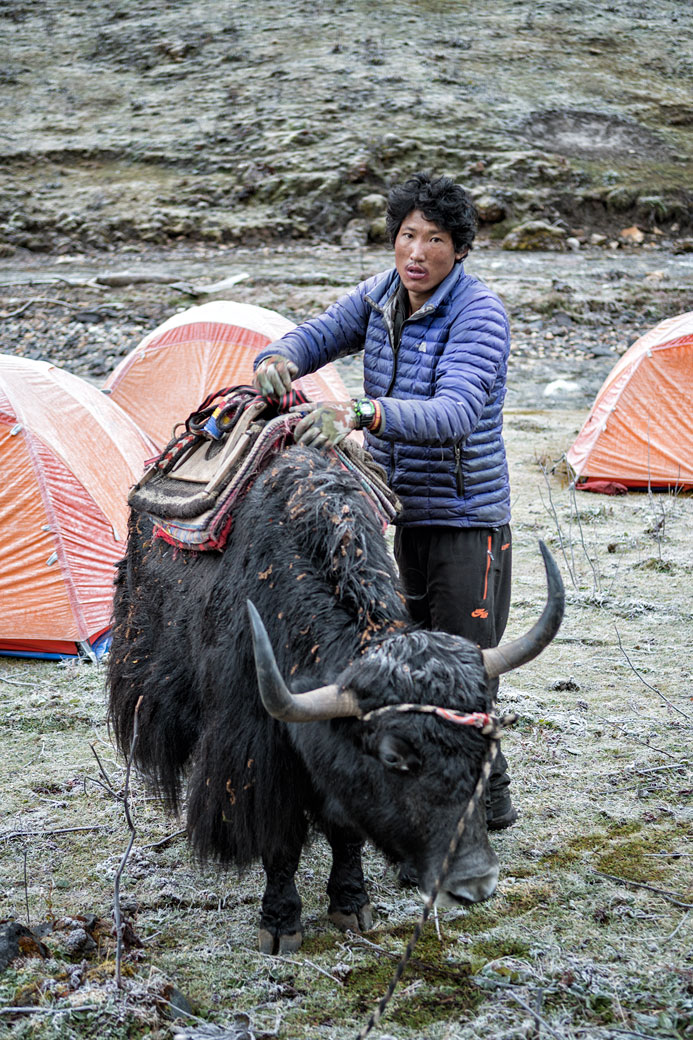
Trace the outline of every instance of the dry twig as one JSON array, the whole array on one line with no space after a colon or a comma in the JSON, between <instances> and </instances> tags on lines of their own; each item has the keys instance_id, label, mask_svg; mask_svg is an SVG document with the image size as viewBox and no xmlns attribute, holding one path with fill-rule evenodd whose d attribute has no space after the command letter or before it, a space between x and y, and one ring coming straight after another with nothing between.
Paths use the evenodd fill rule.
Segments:
<instances>
[{"instance_id":1,"label":"dry twig","mask_svg":"<svg viewBox=\"0 0 693 1040\"><path fill-rule=\"evenodd\" d=\"M634 673L646 687L659 696L662 701L670 708L685 718L689 722L693 721L690 716L675 705L663 694L660 691L645 680L632 663L628 655L623 646L618 628L614 625L619 647L627 663Z\"/></svg>"},{"instance_id":2,"label":"dry twig","mask_svg":"<svg viewBox=\"0 0 693 1040\"><path fill-rule=\"evenodd\" d=\"M595 870L590 873L596 876L610 880L615 883L629 887L641 888L660 895L675 905L685 909L693 909L693 903L687 903L680 900L675 894L663 889L648 884L643 882L634 881L617 876Z\"/></svg>"},{"instance_id":3,"label":"dry twig","mask_svg":"<svg viewBox=\"0 0 693 1040\"><path fill-rule=\"evenodd\" d=\"M0 840L12 840L29 836L36 837L52 836L68 834L89 831L107 830L110 828L106 825L87 825L73 827L45 830L19 831L0 833Z\"/></svg>"},{"instance_id":4,"label":"dry twig","mask_svg":"<svg viewBox=\"0 0 693 1040\"><path fill-rule=\"evenodd\" d=\"M32 305L37 304L60 306L74 310L80 310L84 309L82 304L74 304L63 300L40 297L36 297L27 301L21 306L15 310L4 314L0 314L0 321L7 320L21 315L27 311Z\"/></svg>"},{"instance_id":5,"label":"dry twig","mask_svg":"<svg viewBox=\"0 0 693 1040\"><path fill-rule=\"evenodd\" d=\"M520 997L514 991L514 986L510 983L506 983L484 976L484 981L507 991L509 996L513 999L534 1018L537 1025L540 1025L548 1031L557 1040L565 1040L564 1036L556 1032L549 1024L539 1013L539 1012Z\"/></svg>"},{"instance_id":6,"label":"dry twig","mask_svg":"<svg viewBox=\"0 0 693 1040\"><path fill-rule=\"evenodd\" d=\"M553 501L550 485L546 468L542 465L542 471L546 483L549 499L549 511L553 517L557 532L560 546L563 557L574 588L578 591L578 586L573 567L569 561L567 555L560 523Z\"/></svg>"},{"instance_id":7,"label":"dry twig","mask_svg":"<svg viewBox=\"0 0 693 1040\"><path fill-rule=\"evenodd\" d=\"M114 917L116 933L116 984L118 988L122 989L122 978L121 969L122 965L123 925L120 902L120 884L136 835L136 829L130 813L129 798L129 788L131 771L134 759L134 754L139 734L139 710L143 699L141 695L135 706L132 739L126 769L122 798L125 816L130 834L128 844L116 872L114 884Z\"/></svg>"},{"instance_id":8,"label":"dry twig","mask_svg":"<svg viewBox=\"0 0 693 1040\"><path fill-rule=\"evenodd\" d=\"M3 682L14 685L31 687L36 686L34 682L23 681L8 677L4 675L0 675L0 681Z\"/></svg>"}]
</instances>

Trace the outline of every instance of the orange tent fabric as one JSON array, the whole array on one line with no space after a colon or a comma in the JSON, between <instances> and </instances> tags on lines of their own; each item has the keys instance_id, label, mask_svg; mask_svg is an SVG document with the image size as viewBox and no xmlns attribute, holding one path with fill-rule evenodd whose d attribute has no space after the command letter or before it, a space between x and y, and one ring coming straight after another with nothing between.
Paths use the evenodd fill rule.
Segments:
<instances>
[{"instance_id":1,"label":"orange tent fabric","mask_svg":"<svg viewBox=\"0 0 693 1040\"><path fill-rule=\"evenodd\" d=\"M185 420L209 393L227 386L249 384L252 380L254 358L261 349L293 328L294 324L276 312L258 306L230 301L216 301L191 308L172 317L147 336L116 368L104 384L104 391L129 414L161 449L172 437L174 425ZM333 365L327 365L318 372L296 381L308 398L316 400L345 400L351 396Z\"/></svg>"},{"instance_id":2,"label":"orange tent fabric","mask_svg":"<svg viewBox=\"0 0 693 1040\"><path fill-rule=\"evenodd\" d=\"M591 411L576 440L567 453L567 458L579 479L577 485L589 489L590 482L609 481L633 487L693 488L693 311L663 321L636 341L617 362L598 393Z\"/></svg>"},{"instance_id":3,"label":"orange tent fabric","mask_svg":"<svg viewBox=\"0 0 693 1040\"><path fill-rule=\"evenodd\" d=\"M0 354L0 652L57 656L77 653L80 645L86 653L110 625L114 564L124 555L127 532L127 492L141 475L145 460L156 453L154 445L114 403L88 382L47 363Z\"/></svg>"}]
</instances>

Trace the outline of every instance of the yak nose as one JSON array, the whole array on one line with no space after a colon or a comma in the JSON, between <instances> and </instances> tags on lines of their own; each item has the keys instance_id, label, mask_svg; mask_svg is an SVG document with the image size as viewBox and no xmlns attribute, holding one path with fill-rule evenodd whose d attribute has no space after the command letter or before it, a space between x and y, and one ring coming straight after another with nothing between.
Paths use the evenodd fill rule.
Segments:
<instances>
[{"instance_id":1,"label":"yak nose","mask_svg":"<svg viewBox=\"0 0 693 1040\"><path fill-rule=\"evenodd\" d=\"M440 907L451 907L466 903L473 903L480 902L491 897L496 891L499 869L497 864L491 864L486 871L475 876L462 878L448 877L445 889L440 892L436 900L436 905Z\"/></svg>"}]
</instances>

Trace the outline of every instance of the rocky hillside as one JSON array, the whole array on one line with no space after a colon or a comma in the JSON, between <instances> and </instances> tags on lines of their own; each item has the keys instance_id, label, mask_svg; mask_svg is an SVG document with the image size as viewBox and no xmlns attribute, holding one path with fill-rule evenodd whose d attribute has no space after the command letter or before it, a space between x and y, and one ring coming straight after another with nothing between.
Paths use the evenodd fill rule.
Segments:
<instances>
[{"instance_id":1,"label":"rocky hillside","mask_svg":"<svg viewBox=\"0 0 693 1040\"><path fill-rule=\"evenodd\" d=\"M382 196L393 181L419 167L459 177L474 194L482 220L482 233L500 240L520 224L539 220L554 226L545 242L564 249L566 237L612 236L629 226L681 249L691 246L693 215L693 5L676 0L498 0L491 5L460 0L234 0L176 0L165 4L137 0L42 1L6 0L0 7L2 107L0 111L0 252L116 248L125 240L161 244L183 239L250 244L286 237L362 243L382 238Z\"/></svg>"}]
</instances>

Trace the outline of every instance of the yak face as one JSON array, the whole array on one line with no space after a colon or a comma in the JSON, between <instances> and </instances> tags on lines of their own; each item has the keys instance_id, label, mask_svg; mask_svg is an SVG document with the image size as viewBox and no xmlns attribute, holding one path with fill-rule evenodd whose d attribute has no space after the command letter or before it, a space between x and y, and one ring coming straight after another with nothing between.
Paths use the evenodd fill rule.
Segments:
<instances>
[{"instance_id":1,"label":"yak face","mask_svg":"<svg viewBox=\"0 0 693 1040\"><path fill-rule=\"evenodd\" d=\"M434 714L397 710L397 705L433 705L463 713L489 711L487 682L478 648L462 638L440 633L412 631L387 638L351 665L339 678L339 686L353 691L364 714L387 705L393 708L365 719L337 719L327 722L291 725L292 737L309 769L312 781L323 797L324 814L332 822L345 825L369 839L391 859L415 865L423 890L430 893L458 822L473 793L490 742L475 727L452 722ZM444 905L479 901L494 894L498 873L498 860L488 844L483 797L466 827L438 901Z\"/></svg>"}]
</instances>

